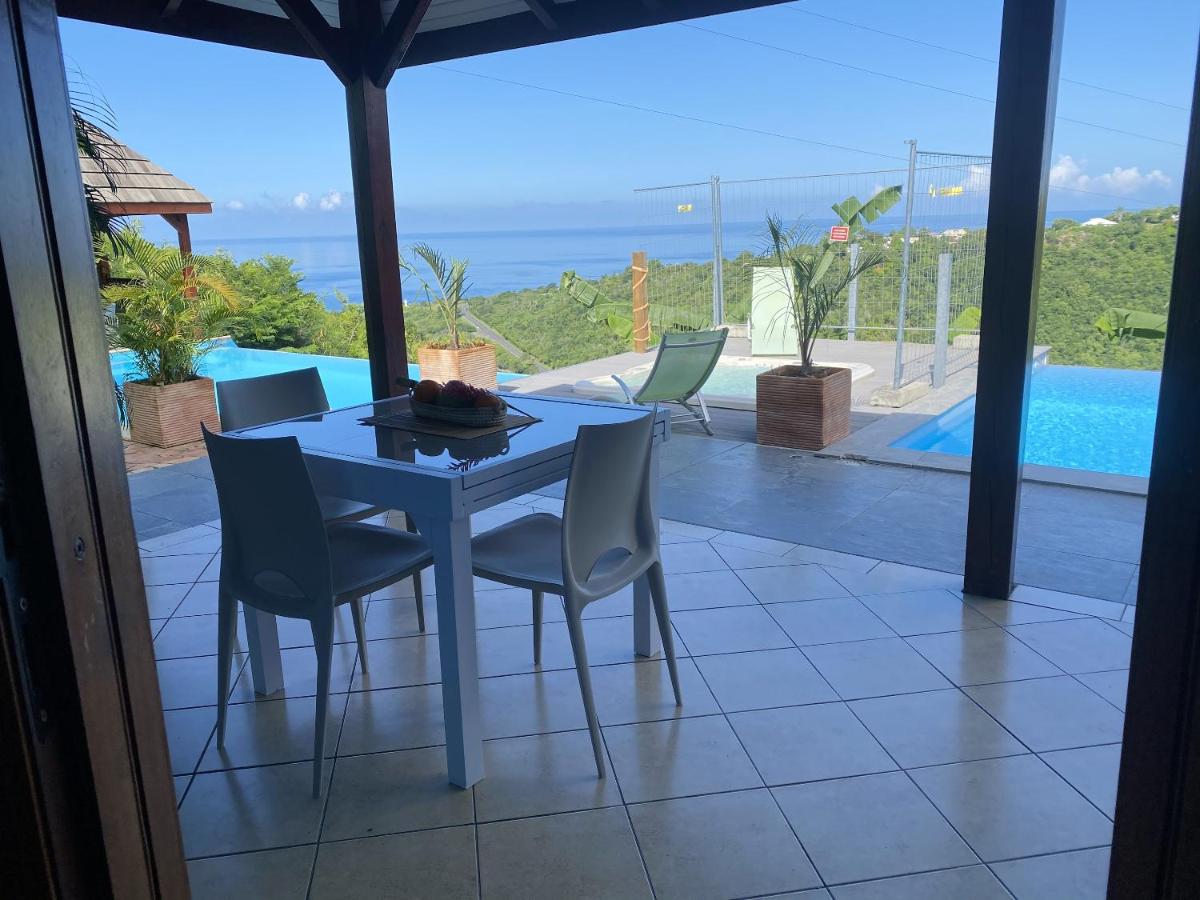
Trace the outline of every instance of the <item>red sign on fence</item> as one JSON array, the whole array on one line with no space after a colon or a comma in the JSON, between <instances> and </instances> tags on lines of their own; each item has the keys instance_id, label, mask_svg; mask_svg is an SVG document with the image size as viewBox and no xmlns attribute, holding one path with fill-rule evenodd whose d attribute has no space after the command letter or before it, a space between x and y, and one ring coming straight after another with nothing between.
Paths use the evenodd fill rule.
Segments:
<instances>
[{"instance_id":1,"label":"red sign on fence","mask_svg":"<svg viewBox=\"0 0 1200 900\"><path fill-rule=\"evenodd\" d=\"M849 240L850 230L848 226L844 225L835 225L830 227L830 242L846 242Z\"/></svg>"}]
</instances>

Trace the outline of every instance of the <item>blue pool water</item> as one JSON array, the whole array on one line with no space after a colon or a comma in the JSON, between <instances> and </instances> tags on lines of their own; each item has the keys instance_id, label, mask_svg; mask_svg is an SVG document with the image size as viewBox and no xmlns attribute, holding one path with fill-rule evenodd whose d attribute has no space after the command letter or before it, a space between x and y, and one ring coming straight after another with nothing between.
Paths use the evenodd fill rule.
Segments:
<instances>
[{"instance_id":1,"label":"blue pool water","mask_svg":"<svg viewBox=\"0 0 1200 900\"><path fill-rule=\"evenodd\" d=\"M1149 472L1160 380L1160 372L1061 366L1037 367L1032 378L1026 437L1025 463L1146 477ZM974 428L974 400L973 396L894 442L893 447L946 453L966 456L971 454Z\"/></svg>"},{"instance_id":2,"label":"blue pool water","mask_svg":"<svg viewBox=\"0 0 1200 900\"><path fill-rule=\"evenodd\" d=\"M330 404L334 409L371 401L369 368L367 360L242 348L229 341L221 341L203 357L199 371L217 382L295 370L316 366L320 373ZM132 355L127 352L109 354L114 379L118 384L139 376ZM503 383L523 376L513 373L499 373L498 380ZM415 365L409 365L409 377L419 378L419 368Z\"/></svg>"}]
</instances>

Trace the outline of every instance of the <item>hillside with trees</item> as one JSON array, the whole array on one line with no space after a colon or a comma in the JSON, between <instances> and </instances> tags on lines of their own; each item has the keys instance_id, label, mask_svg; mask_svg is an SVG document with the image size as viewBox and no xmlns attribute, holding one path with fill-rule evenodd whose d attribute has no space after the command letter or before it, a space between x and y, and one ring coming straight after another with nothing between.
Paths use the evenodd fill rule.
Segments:
<instances>
[{"instance_id":1,"label":"hillside with trees","mask_svg":"<svg viewBox=\"0 0 1200 900\"><path fill-rule=\"evenodd\" d=\"M1111 306L1164 314L1167 306L1176 233L1177 207L1117 212L1109 215L1116 224L1086 226L1068 219L1057 220L1046 230L1036 343L1051 346L1051 361L1057 364L1123 368L1157 369L1161 363L1162 341L1140 338L1112 342L1096 329L1094 322ZM287 257L270 255L240 263L221 250L205 260L242 298L231 336L242 346L362 358L367 356L363 307L343 300L339 308L328 310L317 295L302 288L303 275ZM469 311L545 366L556 368L623 352L629 345L600 323L589 320L587 309L554 284L469 299ZM859 238L868 246L888 251L884 263L860 278L858 304L859 340L894 340L900 257L894 235L868 233ZM711 307L711 267L695 263L666 264L650 260L650 300L705 311ZM762 262L749 252L725 261L723 276L729 321L745 321L748 310L752 267ZM441 336L444 326L435 309L424 303L406 303L406 327L411 357L421 342ZM632 272L628 269L590 281L606 298L631 310ZM924 260L963 241L982 242L982 233L939 234L915 231ZM517 360L497 348L501 368L511 371L533 371L532 360ZM908 324L932 328L932 309L914 310ZM977 310L969 307L957 323L965 329L977 325ZM912 285L934 273L914 266ZM968 258L962 269L982 267L982 255ZM968 282L979 277L981 270L954 273ZM832 327L825 336L839 338L844 332ZM845 321L845 311L829 320Z\"/></svg>"}]
</instances>

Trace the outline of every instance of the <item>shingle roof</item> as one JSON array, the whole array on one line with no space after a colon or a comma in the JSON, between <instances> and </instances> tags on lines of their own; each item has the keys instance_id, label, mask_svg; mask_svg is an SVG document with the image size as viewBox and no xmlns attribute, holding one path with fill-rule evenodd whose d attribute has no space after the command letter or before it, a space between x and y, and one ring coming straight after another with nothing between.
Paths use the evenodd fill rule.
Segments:
<instances>
[{"instance_id":1,"label":"shingle roof","mask_svg":"<svg viewBox=\"0 0 1200 900\"><path fill-rule=\"evenodd\" d=\"M91 135L93 145L97 148L100 161L80 153L80 166L84 183L100 201L102 211L112 215L178 213L212 213L212 201L195 188L131 148L94 128Z\"/></svg>"}]
</instances>

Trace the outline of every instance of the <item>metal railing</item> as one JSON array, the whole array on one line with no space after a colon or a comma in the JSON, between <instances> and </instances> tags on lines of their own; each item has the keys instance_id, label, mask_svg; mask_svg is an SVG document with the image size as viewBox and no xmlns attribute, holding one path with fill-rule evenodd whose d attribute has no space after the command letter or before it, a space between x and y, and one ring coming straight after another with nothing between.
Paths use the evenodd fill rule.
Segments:
<instances>
[{"instance_id":1,"label":"metal railing","mask_svg":"<svg viewBox=\"0 0 1200 900\"><path fill-rule=\"evenodd\" d=\"M814 239L839 222L831 207L852 195L865 202L884 186L901 185L902 202L877 220L862 239L883 255L883 262L851 284L843 304L830 315L822 336L838 339L895 342L893 383L897 387L926 376L939 385L949 374L975 363L990 160L986 157L920 152L912 141L908 168L776 178L724 180L716 176L707 181L635 190L647 236L642 247L648 253L647 294L651 306L672 307L705 322L751 326L752 264L763 257L767 214L811 226ZM848 249L853 260L862 248L854 243Z\"/></svg>"}]
</instances>

